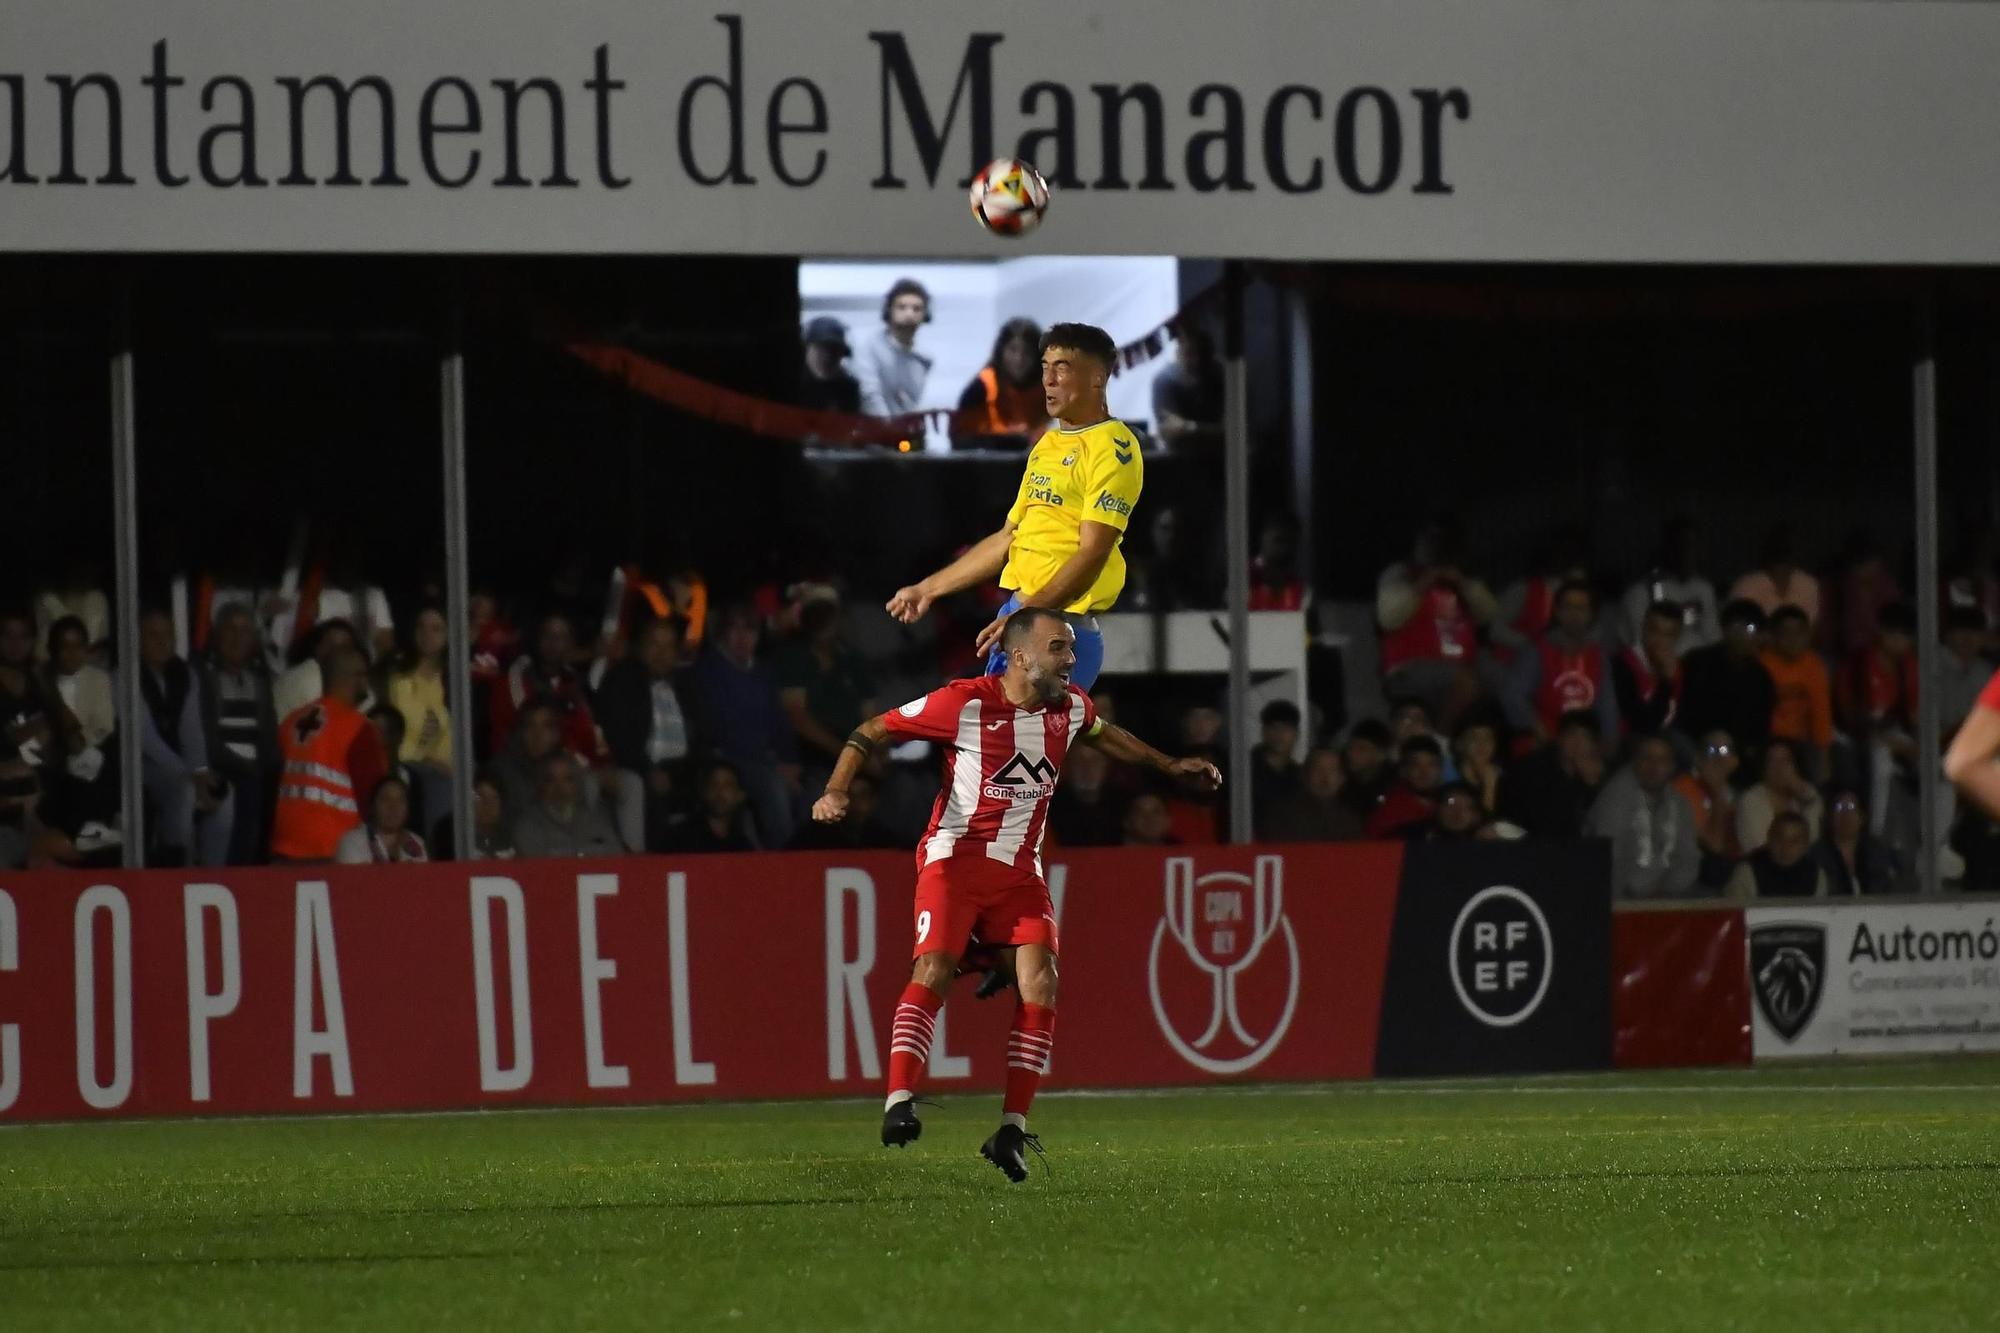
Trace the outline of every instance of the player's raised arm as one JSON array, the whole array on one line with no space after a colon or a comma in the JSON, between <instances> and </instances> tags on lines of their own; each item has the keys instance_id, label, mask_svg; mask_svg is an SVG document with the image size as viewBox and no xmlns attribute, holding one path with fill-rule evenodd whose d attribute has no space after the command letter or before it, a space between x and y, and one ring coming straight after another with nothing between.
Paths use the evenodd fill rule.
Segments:
<instances>
[{"instance_id":1,"label":"player's raised arm","mask_svg":"<svg viewBox=\"0 0 2000 1333\"><path fill-rule=\"evenodd\" d=\"M846 814L848 803L848 789L852 779L875 749L889 734L884 718L878 715L864 721L852 731L846 740L822 795L816 801L811 812L813 819L822 823L838 822Z\"/></svg>"},{"instance_id":2,"label":"player's raised arm","mask_svg":"<svg viewBox=\"0 0 2000 1333\"><path fill-rule=\"evenodd\" d=\"M1100 719L1082 738L1082 743L1102 751L1111 759L1150 768L1166 775L1189 780L1202 791L1213 791L1222 785L1222 776L1214 764L1199 757L1173 758L1154 748L1123 728Z\"/></svg>"},{"instance_id":3,"label":"player's raised arm","mask_svg":"<svg viewBox=\"0 0 2000 1333\"><path fill-rule=\"evenodd\" d=\"M902 623L913 623L926 613L936 599L997 577L1006 564L1016 524L1011 520L1000 529L983 538L948 564L917 583L899 589L885 605L889 613Z\"/></svg>"}]
</instances>

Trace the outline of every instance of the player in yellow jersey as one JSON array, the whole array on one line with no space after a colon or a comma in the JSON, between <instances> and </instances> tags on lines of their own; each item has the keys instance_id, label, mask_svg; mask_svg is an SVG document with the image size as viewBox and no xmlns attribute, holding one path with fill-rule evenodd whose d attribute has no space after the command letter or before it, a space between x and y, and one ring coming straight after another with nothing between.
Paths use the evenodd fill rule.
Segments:
<instances>
[{"instance_id":1,"label":"player in yellow jersey","mask_svg":"<svg viewBox=\"0 0 2000 1333\"><path fill-rule=\"evenodd\" d=\"M1119 548L1142 489L1143 463L1134 432L1110 415L1104 396L1117 351L1105 331L1085 324L1065 323L1050 327L1040 344L1045 405L1055 424L1032 448L1016 498L1002 527L920 582L900 589L887 603L887 611L906 624L919 619L936 600L997 575L1011 595L976 641L977 651L988 654L987 675L1004 672L1006 657L997 645L1009 615L1023 607L1045 607L1068 613L1076 635L1072 683L1089 690L1101 669L1105 650L1095 614L1111 608L1124 584L1127 566Z\"/></svg>"}]
</instances>

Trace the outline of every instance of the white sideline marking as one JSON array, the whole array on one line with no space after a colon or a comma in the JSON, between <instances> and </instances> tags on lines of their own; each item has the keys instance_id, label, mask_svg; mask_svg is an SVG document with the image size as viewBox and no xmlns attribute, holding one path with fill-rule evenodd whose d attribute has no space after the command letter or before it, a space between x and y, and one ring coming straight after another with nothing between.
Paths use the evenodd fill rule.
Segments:
<instances>
[{"instance_id":1,"label":"white sideline marking","mask_svg":"<svg viewBox=\"0 0 2000 1333\"><path fill-rule=\"evenodd\" d=\"M1575 1095L1841 1094L1921 1094L1981 1093L2000 1091L2000 1083L1858 1084L1756 1084L1754 1071L1745 1071L1736 1082L1690 1085L1583 1083L1496 1084L1489 1081L1357 1081L1306 1085L1221 1085L1143 1089L1047 1089L1038 1095L1044 1099L1159 1099L1193 1096L1224 1098ZM98 1127L257 1123L277 1125L328 1121L466 1118L470 1117L659 1112L699 1113L776 1106L838 1107L880 1104L879 1096L777 1100L638 1103L573 1106L522 1106L423 1110L158 1117L16 1122L0 1121L0 1132L66 1128L81 1125Z\"/></svg>"}]
</instances>

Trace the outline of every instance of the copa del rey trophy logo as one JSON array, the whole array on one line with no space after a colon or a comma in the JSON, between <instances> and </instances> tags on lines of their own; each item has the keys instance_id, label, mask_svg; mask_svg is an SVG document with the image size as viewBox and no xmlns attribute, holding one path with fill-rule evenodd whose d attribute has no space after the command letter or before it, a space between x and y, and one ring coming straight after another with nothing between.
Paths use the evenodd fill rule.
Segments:
<instances>
[{"instance_id":1,"label":"copa del rey trophy logo","mask_svg":"<svg viewBox=\"0 0 2000 1333\"><path fill-rule=\"evenodd\" d=\"M1155 932L1148 963L1149 990L1156 1020L1169 1045L1188 1063L1211 1074L1237 1074L1258 1066L1280 1046L1295 1012L1301 977L1297 937L1283 910L1283 859L1278 855L1257 856L1253 874L1217 870L1197 877L1193 857L1168 858L1164 873L1165 913Z\"/></svg>"}]
</instances>

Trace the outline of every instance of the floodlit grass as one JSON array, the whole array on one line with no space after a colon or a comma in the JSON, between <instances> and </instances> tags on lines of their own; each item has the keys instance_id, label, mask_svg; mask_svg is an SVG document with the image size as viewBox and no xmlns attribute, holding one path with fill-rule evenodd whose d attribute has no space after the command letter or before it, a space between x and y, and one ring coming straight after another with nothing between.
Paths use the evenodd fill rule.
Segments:
<instances>
[{"instance_id":1,"label":"floodlit grass","mask_svg":"<svg viewBox=\"0 0 2000 1333\"><path fill-rule=\"evenodd\" d=\"M1014 1187L973 1154L998 1117L993 1098L953 1096L927 1114L925 1139L901 1153L876 1147L876 1107L854 1103L409 1118L99 1124L0 1129L0 1327L11 1329L443 1329L736 1327L914 1329L953 1324L1033 1329L1274 1328L1993 1328L2000 1315L2000 1061L1980 1059L1669 1075L1363 1085L1161 1096L1046 1098L1035 1116L1053 1167Z\"/></svg>"}]
</instances>

